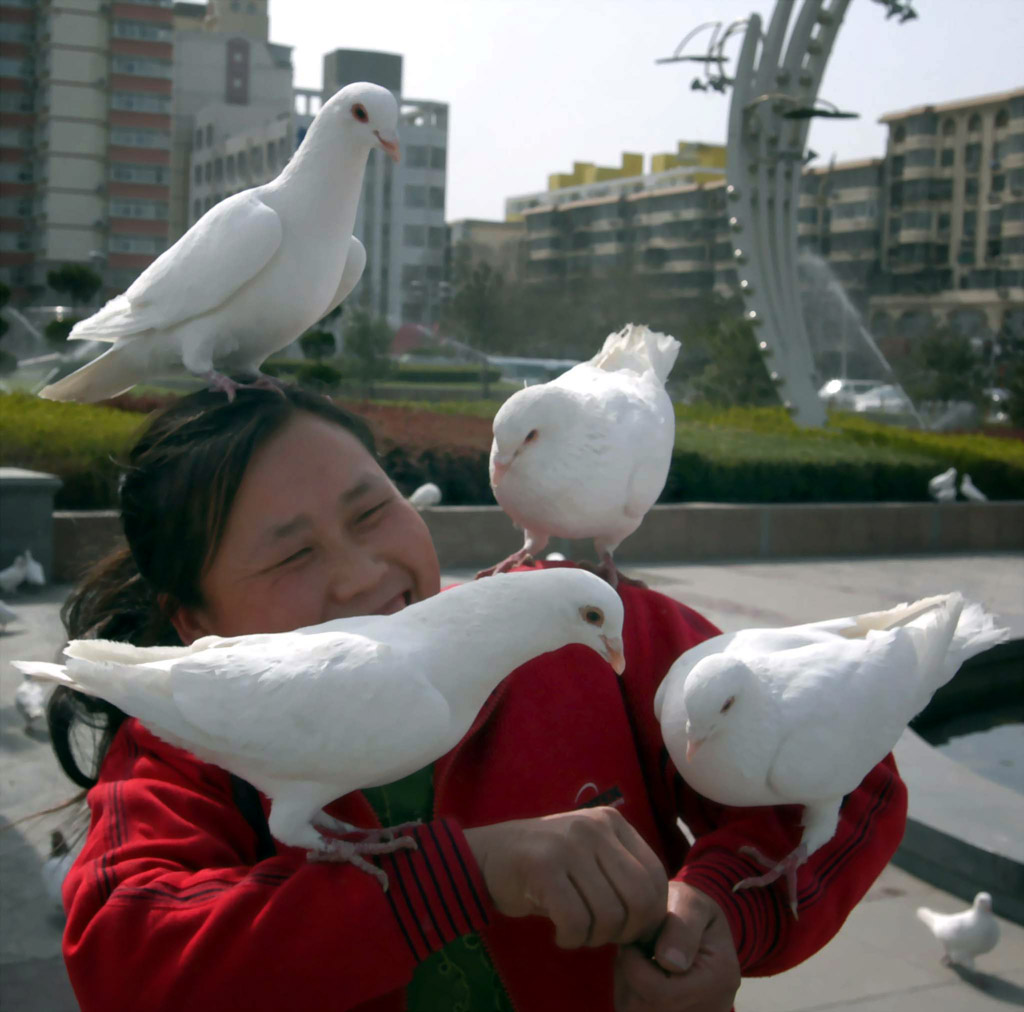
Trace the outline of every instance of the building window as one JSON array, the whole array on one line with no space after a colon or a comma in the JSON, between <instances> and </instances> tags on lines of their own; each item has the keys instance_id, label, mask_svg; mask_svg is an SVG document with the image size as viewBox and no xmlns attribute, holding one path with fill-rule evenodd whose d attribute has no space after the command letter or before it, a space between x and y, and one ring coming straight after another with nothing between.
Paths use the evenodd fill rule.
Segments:
<instances>
[{"instance_id":1,"label":"building window","mask_svg":"<svg viewBox=\"0 0 1024 1012\"><path fill-rule=\"evenodd\" d=\"M243 177L247 175L248 171L247 164L247 153L244 151L238 153L237 158L237 170L239 175Z\"/></svg>"},{"instance_id":2,"label":"building window","mask_svg":"<svg viewBox=\"0 0 1024 1012\"><path fill-rule=\"evenodd\" d=\"M943 167L951 167L954 163L955 152L953 148L947 148L942 150L940 160L940 165Z\"/></svg>"},{"instance_id":3,"label":"building window","mask_svg":"<svg viewBox=\"0 0 1024 1012\"><path fill-rule=\"evenodd\" d=\"M424 208L427 206L426 187L415 185L405 185L405 206L409 208Z\"/></svg>"},{"instance_id":4,"label":"building window","mask_svg":"<svg viewBox=\"0 0 1024 1012\"><path fill-rule=\"evenodd\" d=\"M977 215L975 211L965 211L963 217L963 236L974 236L976 231Z\"/></svg>"},{"instance_id":5,"label":"building window","mask_svg":"<svg viewBox=\"0 0 1024 1012\"><path fill-rule=\"evenodd\" d=\"M941 213L938 215L937 224L938 232L941 234L949 231L951 223L951 217L949 213Z\"/></svg>"},{"instance_id":6,"label":"building window","mask_svg":"<svg viewBox=\"0 0 1024 1012\"><path fill-rule=\"evenodd\" d=\"M254 174L259 175L263 173L263 153L262 148L255 147L250 150L251 169Z\"/></svg>"},{"instance_id":7,"label":"building window","mask_svg":"<svg viewBox=\"0 0 1024 1012\"><path fill-rule=\"evenodd\" d=\"M403 245L412 248L424 247L426 243L426 227L421 225L405 225L403 229Z\"/></svg>"},{"instance_id":8,"label":"building window","mask_svg":"<svg viewBox=\"0 0 1024 1012\"><path fill-rule=\"evenodd\" d=\"M194 202L193 209L193 216L196 221L201 217L202 213L202 204L201 200L197 198Z\"/></svg>"},{"instance_id":9,"label":"building window","mask_svg":"<svg viewBox=\"0 0 1024 1012\"><path fill-rule=\"evenodd\" d=\"M212 124L207 124L205 128L205 142L207 146L212 145L213 141L213 128Z\"/></svg>"},{"instance_id":10,"label":"building window","mask_svg":"<svg viewBox=\"0 0 1024 1012\"><path fill-rule=\"evenodd\" d=\"M213 179L218 182L223 179L223 158L218 157L214 160L213 167Z\"/></svg>"},{"instance_id":11,"label":"building window","mask_svg":"<svg viewBox=\"0 0 1024 1012\"><path fill-rule=\"evenodd\" d=\"M266 146L267 165L268 171L274 172L277 168L277 149L274 141L269 141Z\"/></svg>"},{"instance_id":12,"label":"building window","mask_svg":"<svg viewBox=\"0 0 1024 1012\"><path fill-rule=\"evenodd\" d=\"M428 244L431 249L443 249L445 242L445 229L442 227L430 226L428 232Z\"/></svg>"},{"instance_id":13,"label":"building window","mask_svg":"<svg viewBox=\"0 0 1024 1012\"><path fill-rule=\"evenodd\" d=\"M942 130L943 136L952 136L955 132L955 121L951 118L947 118L943 121Z\"/></svg>"},{"instance_id":14,"label":"building window","mask_svg":"<svg viewBox=\"0 0 1024 1012\"><path fill-rule=\"evenodd\" d=\"M981 143L973 143L967 145L965 149L965 169L969 172L976 172L979 170L981 161Z\"/></svg>"},{"instance_id":15,"label":"building window","mask_svg":"<svg viewBox=\"0 0 1024 1012\"><path fill-rule=\"evenodd\" d=\"M115 92L111 96L111 108L118 110L163 113L169 113L171 109L171 96L167 96L147 93Z\"/></svg>"},{"instance_id":16,"label":"building window","mask_svg":"<svg viewBox=\"0 0 1024 1012\"><path fill-rule=\"evenodd\" d=\"M409 168L425 168L428 164L428 148L420 145L411 145L406 149L405 162Z\"/></svg>"},{"instance_id":17,"label":"building window","mask_svg":"<svg viewBox=\"0 0 1024 1012\"><path fill-rule=\"evenodd\" d=\"M978 196L979 188L978 178L975 176L970 176L965 179L964 195L966 200L976 200Z\"/></svg>"},{"instance_id":18,"label":"building window","mask_svg":"<svg viewBox=\"0 0 1024 1012\"><path fill-rule=\"evenodd\" d=\"M198 128L195 133L194 147L197 149L201 149L203 145L203 132L201 128Z\"/></svg>"},{"instance_id":19,"label":"building window","mask_svg":"<svg viewBox=\"0 0 1024 1012\"><path fill-rule=\"evenodd\" d=\"M436 209L443 210L444 206L445 194L444 188L440 187L429 187L429 205L431 209Z\"/></svg>"},{"instance_id":20,"label":"building window","mask_svg":"<svg viewBox=\"0 0 1024 1012\"><path fill-rule=\"evenodd\" d=\"M976 113L969 118L967 128L968 132L973 133L981 130L981 116Z\"/></svg>"},{"instance_id":21,"label":"building window","mask_svg":"<svg viewBox=\"0 0 1024 1012\"><path fill-rule=\"evenodd\" d=\"M1009 113L1007 109L1003 108L996 113L995 120L995 128L1000 129L1006 127L1009 121Z\"/></svg>"},{"instance_id":22,"label":"building window","mask_svg":"<svg viewBox=\"0 0 1024 1012\"><path fill-rule=\"evenodd\" d=\"M204 166L204 178L206 182L212 182L213 169L212 162L207 161Z\"/></svg>"},{"instance_id":23,"label":"building window","mask_svg":"<svg viewBox=\"0 0 1024 1012\"><path fill-rule=\"evenodd\" d=\"M894 143L901 143L905 140L906 134L905 126L899 125L893 129L893 139Z\"/></svg>"},{"instance_id":24,"label":"building window","mask_svg":"<svg viewBox=\"0 0 1024 1012\"><path fill-rule=\"evenodd\" d=\"M430 147L430 168L444 170L446 166L446 149L437 147Z\"/></svg>"},{"instance_id":25,"label":"building window","mask_svg":"<svg viewBox=\"0 0 1024 1012\"><path fill-rule=\"evenodd\" d=\"M194 182L197 184L201 184L203 180L203 172L201 164L196 164L194 168Z\"/></svg>"}]
</instances>

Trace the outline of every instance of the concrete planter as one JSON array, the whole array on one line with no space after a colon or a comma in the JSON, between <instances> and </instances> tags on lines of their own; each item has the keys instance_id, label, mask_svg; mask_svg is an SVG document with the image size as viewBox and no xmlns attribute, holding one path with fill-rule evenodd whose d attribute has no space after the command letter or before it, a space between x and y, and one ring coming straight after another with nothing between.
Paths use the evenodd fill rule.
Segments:
<instances>
[{"instance_id":1,"label":"concrete planter","mask_svg":"<svg viewBox=\"0 0 1024 1012\"><path fill-rule=\"evenodd\" d=\"M6 568L24 549L30 549L34 558L41 563L49 579L53 569L53 529L50 519L53 509L53 497L63 483L55 475L11 467L1 467L0 472L0 568Z\"/></svg>"}]
</instances>

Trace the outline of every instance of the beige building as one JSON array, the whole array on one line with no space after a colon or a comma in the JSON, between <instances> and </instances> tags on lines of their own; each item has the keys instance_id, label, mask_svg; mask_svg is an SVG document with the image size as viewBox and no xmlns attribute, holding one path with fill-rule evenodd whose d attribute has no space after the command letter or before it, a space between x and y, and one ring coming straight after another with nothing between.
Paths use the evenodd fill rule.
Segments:
<instances>
[{"instance_id":1,"label":"beige building","mask_svg":"<svg viewBox=\"0 0 1024 1012\"><path fill-rule=\"evenodd\" d=\"M1 0L0 5L0 84L4 97L0 113L0 204L4 238L0 243L0 275L23 295L44 287L47 271L65 262L86 262L102 269L108 290L120 290L166 247L173 45L171 0L111 4L93 0L67 0L58 6L39 0Z\"/></svg>"}]
</instances>

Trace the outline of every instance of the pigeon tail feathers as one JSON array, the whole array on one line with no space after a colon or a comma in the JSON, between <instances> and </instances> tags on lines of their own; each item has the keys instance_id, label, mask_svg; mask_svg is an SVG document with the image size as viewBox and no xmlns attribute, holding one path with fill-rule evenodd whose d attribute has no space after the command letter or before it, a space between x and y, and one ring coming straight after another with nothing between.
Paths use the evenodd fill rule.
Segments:
<instances>
[{"instance_id":1,"label":"pigeon tail feathers","mask_svg":"<svg viewBox=\"0 0 1024 1012\"><path fill-rule=\"evenodd\" d=\"M652 370L661 384L665 383L672 369L681 346L677 340L669 335L653 332L645 325L629 323L622 330L608 336L600 352L590 360L590 365L605 371L628 369L641 375Z\"/></svg>"},{"instance_id":2,"label":"pigeon tail feathers","mask_svg":"<svg viewBox=\"0 0 1024 1012\"><path fill-rule=\"evenodd\" d=\"M91 316L76 323L68 335L67 340L88 340L110 342L116 341L119 337L137 334L147 328L139 325L138 319L131 304L125 296L121 294L107 302L103 308Z\"/></svg>"},{"instance_id":3,"label":"pigeon tail feathers","mask_svg":"<svg viewBox=\"0 0 1024 1012\"><path fill-rule=\"evenodd\" d=\"M1008 639L1010 635L1010 629L996 625L995 618L976 602L965 602L950 645L947 657L947 665L951 666L950 677L955 674L962 664L972 657Z\"/></svg>"},{"instance_id":4,"label":"pigeon tail feathers","mask_svg":"<svg viewBox=\"0 0 1024 1012\"><path fill-rule=\"evenodd\" d=\"M39 681L54 682L71 687L77 687L73 679L66 674L63 666L53 663L14 660L10 662L14 668L26 675Z\"/></svg>"},{"instance_id":5,"label":"pigeon tail feathers","mask_svg":"<svg viewBox=\"0 0 1024 1012\"><path fill-rule=\"evenodd\" d=\"M124 353L132 344L117 344L85 365L54 383L48 385L39 392L39 397L57 401L95 402L113 397L130 389L145 375L145 370L140 368L132 355Z\"/></svg>"}]
</instances>

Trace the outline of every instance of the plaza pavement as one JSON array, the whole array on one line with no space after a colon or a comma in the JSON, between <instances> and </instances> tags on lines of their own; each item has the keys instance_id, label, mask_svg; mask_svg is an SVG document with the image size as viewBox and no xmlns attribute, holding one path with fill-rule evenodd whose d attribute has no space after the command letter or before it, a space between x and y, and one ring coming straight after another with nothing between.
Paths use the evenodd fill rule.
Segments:
<instances>
[{"instance_id":1,"label":"plaza pavement","mask_svg":"<svg viewBox=\"0 0 1024 1012\"><path fill-rule=\"evenodd\" d=\"M918 904L949 911L962 909L965 903L890 865L829 946L796 969L773 978L745 980L736 1001L739 1012L984 1012L1024 1007L1024 928L1002 920L1002 939L996 951L980 958L974 975L941 966L939 946L913 915ZM47 906L38 872L48 850L49 831L67 822L63 812L4 829L22 816L70 797L77 790L60 774L44 733L26 734L12 702L19 675L8 664L11 658L53 660L63 641L58 611L67 587L47 587L35 593L20 593L7 600L20 616L0 638L0 944L0 1008L5 1012L73 1012L77 1008L60 959L61 914ZM867 558L630 567L628 573L696 608L726 631L753 625L785 625L864 611L956 588L985 603L1008 623L1016 636L1024 636L1024 555L1015 553L871 559ZM449 573L446 583L472 574Z\"/></svg>"}]
</instances>

